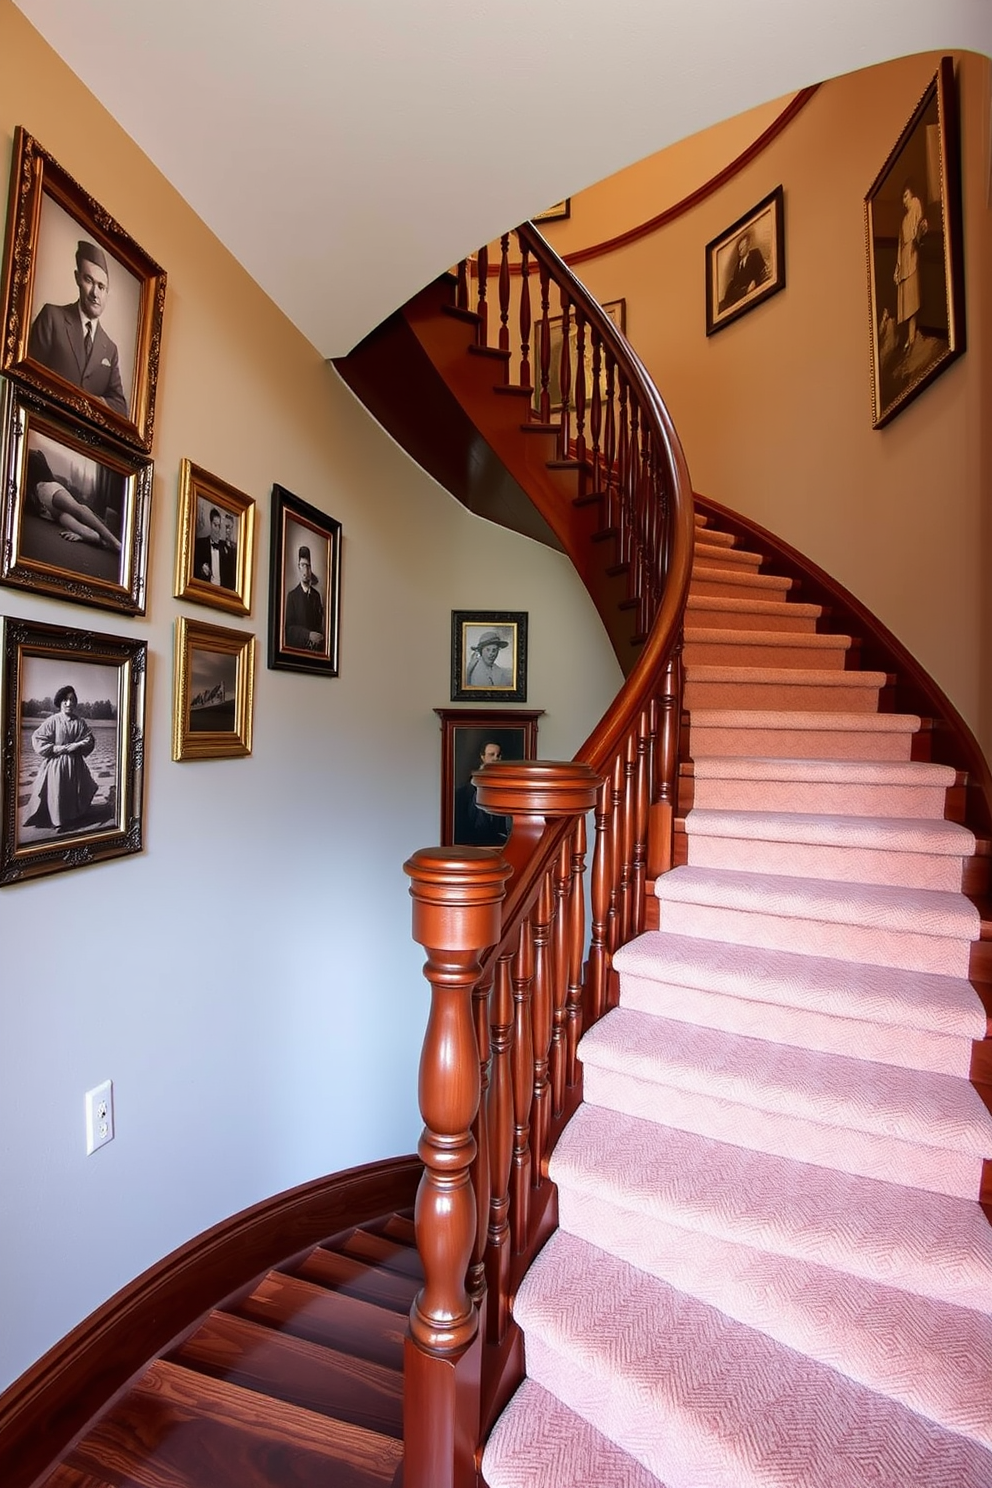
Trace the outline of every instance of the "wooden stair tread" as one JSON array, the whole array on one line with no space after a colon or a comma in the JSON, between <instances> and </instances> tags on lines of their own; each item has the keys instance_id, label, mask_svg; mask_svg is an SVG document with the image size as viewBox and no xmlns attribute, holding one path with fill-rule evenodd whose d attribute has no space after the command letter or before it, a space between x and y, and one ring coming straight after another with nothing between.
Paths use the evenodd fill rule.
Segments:
<instances>
[{"instance_id":1,"label":"wooden stair tread","mask_svg":"<svg viewBox=\"0 0 992 1488\"><path fill-rule=\"evenodd\" d=\"M364 1262L370 1266L381 1267L415 1279L422 1285L424 1277L423 1268L419 1253L408 1244L360 1228L355 1230L346 1240L332 1247L336 1252ZM322 1245L322 1249L330 1248Z\"/></svg>"},{"instance_id":2,"label":"wooden stair tread","mask_svg":"<svg viewBox=\"0 0 992 1488\"><path fill-rule=\"evenodd\" d=\"M237 1314L274 1329L328 1348L344 1351L391 1369L402 1369L406 1318L397 1312L286 1273L272 1272L234 1310Z\"/></svg>"},{"instance_id":3,"label":"wooden stair tread","mask_svg":"<svg viewBox=\"0 0 992 1488\"><path fill-rule=\"evenodd\" d=\"M40 1488L115 1488L106 1478L97 1476L90 1472L77 1469L63 1463L44 1479Z\"/></svg>"},{"instance_id":4,"label":"wooden stair tread","mask_svg":"<svg viewBox=\"0 0 992 1488\"><path fill-rule=\"evenodd\" d=\"M242 1317L216 1312L169 1357L171 1361L255 1391L399 1439L402 1435L403 1373L276 1330Z\"/></svg>"},{"instance_id":5,"label":"wooden stair tread","mask_svg":"<svg viewBox=\"0 0 992 1488\"><path fill-rule=\"evenodd\" d=\"M348 1295L362 1298L397 1312L407 1313L421 1286L421 1282L394 1272L371 1270L363 1263L352 1258L318 1248L303 1262L293 1267L293 1274Z\"/></svg>"},{"instance_id":6,"label":"wooden stair tread","mask_svg":"<svg viewBox=\"0 0 992 1488\"><path fill-rule=\"evenodd\" d=\"M405 1244L412 1246L416 1246L416 1229L414 1219L403 1214L393 1213L383 1224L365 1227L398 1240Z\"/></svg>"},{"instance_id":7,"label":"wooden stair tread","mask_svg":"<svg viewBox=\"0 0 992 1488\"><path fill-rule=\"evenodd\" d=\"M291 1488L374 1488L395 1483L402 1459L402 1442L194 1372L159 1359L66 1457L69 1467L105 1475L119 1488Z\"/></svg>"}]
</instances>

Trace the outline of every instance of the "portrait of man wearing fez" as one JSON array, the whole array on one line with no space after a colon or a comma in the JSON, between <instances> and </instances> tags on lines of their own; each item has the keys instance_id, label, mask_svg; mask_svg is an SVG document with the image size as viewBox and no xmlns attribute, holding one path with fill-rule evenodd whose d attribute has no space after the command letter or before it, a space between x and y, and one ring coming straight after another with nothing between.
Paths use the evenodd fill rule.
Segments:
<instances>
[{"instance_id":1,"label":"portrait of man wearing fez","mask_svg":"<svg viewBox=\"0 0 992 1488\"><path fill-rule=\"evenodd\" d=\"M324 607L318 588L319 579L312 569L310 545L302 545L298 547L297 562L299 582L286 596L285 620L285 645L294 649L320 651L325 650L325 624Z\"/></svg>"},{"instance_id":2,"label":"portrait of man wearing fez","mask_svg":"<svg viewBox=\"0 0 992 1488\"><path fill-rule=\"evenodd\" d=\"M128 404L122 384L117 346L101 325L111 291L111 269L107 254L95 243L80 239L76 247L74 277L78 297L69 304L44 304L32 324L28 349L29 357L81 389L89 396L100 400L117 413L128 416Z\"/></svg>"}]
</instances>

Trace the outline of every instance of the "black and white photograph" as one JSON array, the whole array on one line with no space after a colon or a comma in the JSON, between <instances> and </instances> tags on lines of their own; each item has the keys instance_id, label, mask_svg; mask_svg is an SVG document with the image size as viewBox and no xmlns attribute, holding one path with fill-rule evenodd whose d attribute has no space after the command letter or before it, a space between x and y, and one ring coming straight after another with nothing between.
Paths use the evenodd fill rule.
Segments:
<instances>
[{"instance_id":1,"label":"black and white photograph","mask_svg":"<svg viewBox=\"0 0 992 1488\"><path fill-rule=\"evenodd\" d=\"M706 246L706 335L713 335L784 288L786 282L785 259L784 193L781 185Z\"/></svg>"},{"instance_id":2,"label":"black and white photograph","mask_svg":"<svg viewBox=\"0 0 992 1488\"><path fill-rule=\"evenodd\" d=\"M512 827L512 819L486 812L477 802L477 788L471 779L473 772L491 763L536 758L538 720L543 710L516 710L508 712L482 712L466 709L436 709L442 727L442 779L441 844L498 847L505 843Z\"/></svg>"},{"instance_id":3,"label":"black and white photograph","mask_svg":"<svg viewBox=\"0 0 992 1488\"><path fill-rule=\"evenodd\" d=\"M526 701L527 677L527 612L473 611L452 611L451 656L451 700Z\"/></svg>"},{"instance_id":4,"label":"black and white photograph","mask_svg":"<svg viewBox=\"0 0 992 1488\"><path fill-rule=\"evenodd\" d=\"M248 496L184 458L180 466L175 585L174 595L242 615L250 613L251 605L255 502Z\"/></svg>"},{"instance_id":5,"label":"black and white photograph","mask_svg":"<svg viewBox=\"0 0 992 1488\"><path fill-rule=\"evenodd\" d=\"M56 400L65 408L128 443L150 450L166 279L165 273L25 130L16 134L8 241L12 244L3 289L4 322L3 371Z\"/></svg>"},{"instance_id":6,"label":"black and white photograph","mask_svg":"<svg viewBox=\"0 0 992 1488\"><path fill-rule=\"evenodd\" d=\"M7 883L140 849L145 657L145 643L5 618L2 622L4 671L2 693L4 751L3 780L2 883Z\"/></svg>"},{"instance_id":7,"label":"black and white photograph","mask_svg":"<svg viewBox=\"0 0 992 1488\"><path fill-rule=\"evenodd\" d=\"M173 725L173 757L175 761L241 757L251 753L253 716L254 636L246 632L210 625L181 616L176 620L174 670Z\"/></svg>"},{"instance_id":8,"label":"black and white photograph","mask_svg":"<svg viewBox=\"0 0 992 1488\"><path fill-rule=\"evenodd\" d=\"M338 675L338 644L341 524L276 484L272 494L270 571L269 668L313 672L330 676Z\"/></svg>"},{"instance_id":9,"label":"black and white photograph","mask_svg":"<svg viewBox=\"0 0 992 1488\"><path fill-rule=\"evenodd\" d=\"M882 428L965 350L960 169L953 61L945 57L865 199L865 212L871 318L872 427Z\"/></svg>"},{"instance_id":10,"label":"black and white photograph","mask_svg":"<svg viewBox=\"0 0 992 1488\"><path fill-rule=\"evenodd\" d=\"M53 414L41 398L5 381L2 392L2 458L3 488L0 497L0 528L4 537L0 576L6 584L131 614L145 613L148 534L153 464L148 458Z\"/></svg>"}]
</instances>

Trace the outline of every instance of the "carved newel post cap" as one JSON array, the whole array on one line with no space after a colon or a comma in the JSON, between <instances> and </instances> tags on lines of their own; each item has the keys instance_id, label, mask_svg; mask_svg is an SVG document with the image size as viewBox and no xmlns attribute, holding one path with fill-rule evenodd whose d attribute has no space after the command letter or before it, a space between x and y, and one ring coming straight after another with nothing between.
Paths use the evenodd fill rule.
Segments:
<instances>
[{"instance_id":1,"label":"carved newel post cap","mask_svg":"<svg viewBox=\"0 0 992 1488\"><path fill-rule=\"evenodd\" d=\"M477 803L489 812L505 815L524 815L554 818L575 815L594 808L601 778L588 764L572 761L542 761L501 761L488 764L473 773L472 779L477 788Z\"/></svg>"},{"instance_id":2,"label":"carved newel post cap","mask_svg":"<svg viewBox=\"0 0 992 1488\"><path fill-rule=\"evenodd\" d=\"M505 896L505 884L513 869L491 849L460 846L421 848L403 865L411 880L410 894L414 901L412 934L421 946L453 950L481 950L496 943L500 933L500 906Z\"/></svg>"}]
</instances>

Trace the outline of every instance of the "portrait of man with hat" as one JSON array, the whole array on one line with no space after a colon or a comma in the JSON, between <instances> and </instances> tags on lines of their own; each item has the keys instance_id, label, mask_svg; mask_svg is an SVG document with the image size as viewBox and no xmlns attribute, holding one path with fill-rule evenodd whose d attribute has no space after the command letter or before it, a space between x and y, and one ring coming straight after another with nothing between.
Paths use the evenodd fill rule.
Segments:
<instances>
[{"instance_id":1,"label":"portrait of man with hat","mask_svg":"<svg viewBox=\"0 0 992 1488\"><path fill-rule=\"evenodd\" d=\"M107 255L97 244L81 239L76 247L74 276L79 298L67 305L44 304L32 324L28 349L28 356L125 417L128 413L128 403L122 386L117 346L100 324L110 290L110 269Z\"/></svg>"},{"instance_id":2,"label":"portrait of man with hat","mask_svg":"<svg viewBox=\"0 0 992 1488\"><path fill-rule=\"evenodd\" d=\"M464 685L468 688L509 688L514 685L511 670L496 661L500 652L510 645L510 640L495 629L486 629L470 647Z\"/></svg>"},{"instance_id":3,"label":"portrait of man with hat","mask_svg":"<svg viewBox=\"0 0 992 1488\"><path fill-rule=\"evenodd\" d=\"M299 545L297 556L297 566L301 581L286 595L284 645L299 650L321 651L325 650L325 623L323 602L317 588L318 580L312 569L310 545Z\"/></svg>"}]
</instances>

